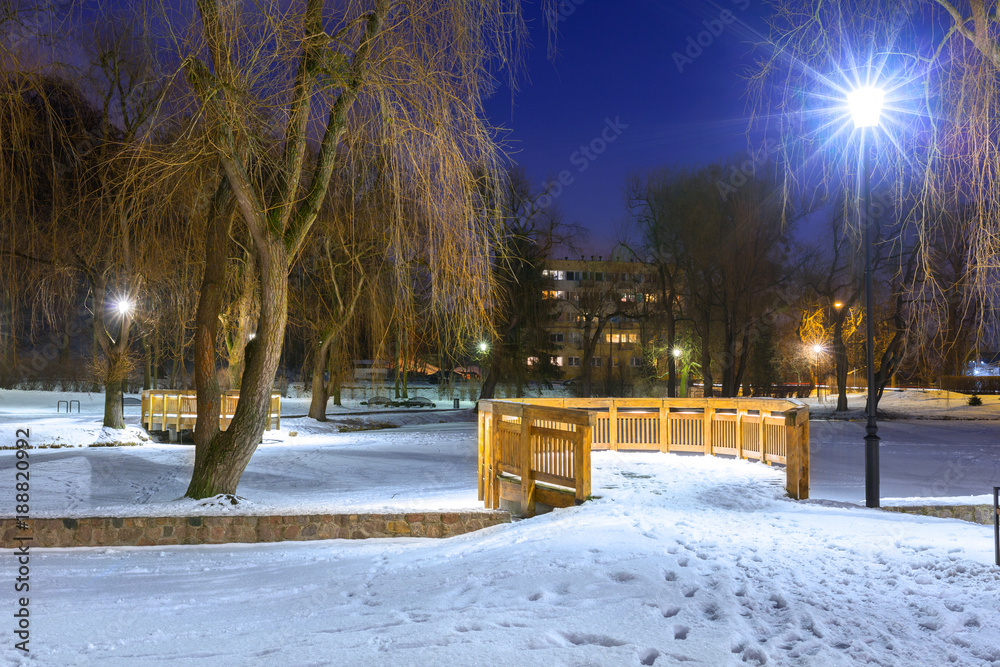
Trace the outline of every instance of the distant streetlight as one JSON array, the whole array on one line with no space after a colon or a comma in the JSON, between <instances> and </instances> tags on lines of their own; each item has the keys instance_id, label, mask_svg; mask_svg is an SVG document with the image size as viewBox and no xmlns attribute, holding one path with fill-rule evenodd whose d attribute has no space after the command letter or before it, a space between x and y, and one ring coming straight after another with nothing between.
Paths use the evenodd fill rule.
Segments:
<instances>
[{"instance_id":1,"label":"distant streetlight","mask_svg":"<svg viewBox=\"0 0 1000 667\"><path fill-rule=\"evenodd\" d=\"M672 352L672 353L675 358L679 358L682 356L683 352L680 348L674 348Z\"/></svg>"},{"instance_id":2,"label":"distant streetlight","mask_svg":"<svg viewBox=\"0 0 1000 667\"><path fill-rule=\"evenodd\" d=\"M819 381L819 357L824 351L823 345L816 343L811 346L811 350L813 353L813 382L816 386L817 400L821 399L821 389Z\"/></svg>"},{"instance_id":3,"label":"distant streetlight","mask_svg":"<svg viewBox=\"0 0 1000 667\"><path fill-rule=\"evenodd\" d=\"M488 342L484 341L483 341L478 344L478 348L480 352L481 353L485 354L489 350L489 346Z\"/></svg>"},{"instance_id":4,"label":"distant streetlight","mask_svg":"<svg viewBox=\"0 0 1000 667\"><path fill-rule=\"evenodd\" d=\"M871 250L871 226L873 222L870 218L870 154L867 128L878 127L886 93L882 89L872 86L864 86L847 93L847 101L856 129L861 129L862 177L861 209L858 214L864 233L865 265L865 286L866 353L868 394L868 410L865 441L866 507L880 507L879 476L879 441L876 417L874 359L873 286Z\"/></svg>"},{"instance_id":5,"label":"distant streetlight","mask_svg":"<svg viewBox=\"0 0 1000 667\"><path fill-rule=\"evenodd\" d=\"M835 309L839 311L843 306L843 303L839 301L835 301L833 305Z\"/></svg>"}]
</instances>

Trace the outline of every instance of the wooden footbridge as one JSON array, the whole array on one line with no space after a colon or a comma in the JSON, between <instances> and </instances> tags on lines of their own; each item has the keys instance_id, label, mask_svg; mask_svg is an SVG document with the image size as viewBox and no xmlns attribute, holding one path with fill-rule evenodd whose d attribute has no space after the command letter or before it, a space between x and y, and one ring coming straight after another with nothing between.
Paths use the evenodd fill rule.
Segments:
<instances>
[{"instance_id":1,"label":"wooden footbridge","mask_svg":"<svg viewBox=\"0 0 1000 667\"><path fill-rule=\"evenodd\" d=\"M725 398L716 399L540 399L484 400L479 402L479 497L487 508L499 508L501 500L520 503L522 515L533 516L536 502L558 508L580 503L591 495L590 454L594 449L700 453L707 455L723 455L786 466L786 490L791 498L806 499L809 493L809 413L806 405L794 399Z\"/></svg>"},{"instance_id":2,"label":"wooden footbridge","mask_svg":"<svg viewBox=\"0 0 1000 667\"><path fill-rule=\"evenodd\" d=\"M141 424L148 431L169 431L171 441L177 441L179 432L194 429L197 416L196 392L192 391L164 390L146 390L142 392L141 407ZM220 394L220 412L219 423L221 431L227 429L235 412L239 399L239 391L227 391ZM281 410L279 392L272 392L270 401L269 414L266 430L280 429Z\"/></svg>"}]
</instances>

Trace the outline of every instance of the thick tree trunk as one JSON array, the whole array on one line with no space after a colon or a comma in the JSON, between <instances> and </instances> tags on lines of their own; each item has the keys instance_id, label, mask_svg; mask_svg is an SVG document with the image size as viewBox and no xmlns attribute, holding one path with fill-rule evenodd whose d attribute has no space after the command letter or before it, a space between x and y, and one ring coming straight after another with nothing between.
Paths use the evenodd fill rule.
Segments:
<instances>
[{"instance_id":1,"label":"thick tree trunk","mask_svg":"<svg viewBox=\"0 0 1000 667\"><path fill-rule=\"evenodd\" d=\"M342 406L342 393L341 380L338 374L332 374L327 387L327 395L333 399L334 405L338 406Z\"/></svg>"},{"instance_id":2,"label":"thick tree trunk","mask_svg":"<svg viewBox=\"0 0 1000 667\"><path fill-rule=\"evenodd\" d=\"M833 339L833 348L836 376L838 388L838 397L836 411L843 412L848 410L847 387L848 365L847 349L843 337L843 328L844 314L835 314L834 318Z\"/></svg>"},{"instance_id":3,"label":"thick tree trunk","mask_svg":"<svg viewBox=\"0 0 1000 667\"><path fill-rule=\"evenodd\" d=\"M288 295L288 256L282 240L267 238L259 241L258 269L260 280L262 306L256 338L247 345L239 401L233 418L227 430L218 432L204 448L202 456L196 460L191 482L185 495L198 499L223 494L234 494L243 473L260 441L269 417L270 397L276 372L279 365L287 317Z\"/></svg>"},{"instance_id":4,"label":"thick tree trunk","mask_svg":"<svg viewBox=\"0 0 1000 667\"><path fill-rule=\"evenodd\" d=\"M495 390L499 380L499 376L496 372L489 371L484 379L481 389L479 397L480 400L485 399L490 399L494 398Z\"/></svg>"},{"instance_id":5,"label":"thick tree trunk","mask_svg":"<svg viewBox=\"0 0 1000 667\"><path fill-rule=\"evenodd\" d=\"M116 429L124 429L122 393L124 380L106 380L104 384L105 394L105 408L103 426Z\"/></svg>"},{"instance_id":6,"label":"thick tree trunk","mask_svg":"<svg viewBox=\"0 0 1000 667\"><path fill-rule=\"evenodd\" d=\"M140 340L143 350L143 390L150 390L152 387L151 383L152 371L152 356L151 347L146 336L142 336Z\"/></svg>"},{"instance_id":7,"label":"thick tree trunk","mask_svg":"<svg viewBox=\"0 0 1000 667\"><path fill-rule=\"evenodd\" d=\"M308 416L321 422L327 421L326 412L329 397L327 381L324 377L324 373L328 368L332 337L328 335L319 347L317 355L312 371L311 387L312 393Z\"/></svg>"},{"instance_id":8,"label":"thick tree trunk","mask_svg":"<svg viewBox=\"0 0 1000 667\"><path fill-rule=\"evenodd\" d=\"M229 214L225 212L230 195L228 180L224 176L217 189L209 211L205 241L205 266L196 315L194 370L197 401L197 413L194 437L196 449L196 462L204 456L206 445L219 432L220 400L217 366L217 343L219 318L224 292L226 263L228 258Z\"/></svg>"},{"instance_id":9,"label":"thick tree trunk","mask_svg":"<svg viewBox=\"0 0 1000 667\"><path fill-rule=\"evenodd\" d=\"M159 337L154 335L152 346L153 348L152 371L152 389L160 389L159 383L160 367L161 354L159 341Z\"/></svg>"}]
</instances>

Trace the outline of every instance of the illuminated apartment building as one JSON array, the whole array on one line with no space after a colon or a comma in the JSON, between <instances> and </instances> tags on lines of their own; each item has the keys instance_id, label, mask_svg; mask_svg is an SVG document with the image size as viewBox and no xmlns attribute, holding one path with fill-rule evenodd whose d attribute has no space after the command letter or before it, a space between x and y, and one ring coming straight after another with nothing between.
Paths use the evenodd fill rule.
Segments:
<instances>
[{"instance_id":1,"label":"illuminated apartment building","mask_svg":"<svg viewBox=\"0 0 1000 667\"><path fill-rule=\"evenodd\" d=\"M655 276L647 265L635 262L604 261L592 256L590 260L550 260L545 262L543 275L552 281L551 287L543 292L542 298L556 300L555 316L548 328L551 343L555 352L554 361L563 371L563 378L570 379L580 376L580 364L585 363L586 319L591 319L590 337L594 336L599 322L603 323L590 364L605 371L625 366L636 368L641 365L641 345L644 333L642 323L649 304L655 299ZM601 376L603 372L594 372L593 377Z\"/></svg>"}]
</instances>

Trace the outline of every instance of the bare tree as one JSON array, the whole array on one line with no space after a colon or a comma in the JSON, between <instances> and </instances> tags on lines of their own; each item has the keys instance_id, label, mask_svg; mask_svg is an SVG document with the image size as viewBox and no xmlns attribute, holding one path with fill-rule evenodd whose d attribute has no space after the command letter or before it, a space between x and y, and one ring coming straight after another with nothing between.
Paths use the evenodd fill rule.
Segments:
<instances>
[{"instance_id":1,"label":"bare tree","mask_svg":"<svg viewBox=\"0 0 1000 667\"><path fill-rule=\"evenodd\" d=\"M518 1L492 0L471 7L464 3L360 1L329 10L321 0L310 0L280 16L236 11L237 6L212 0L197 0L200 42L189 45L182 54L185 72L196 96L196 112L204 122L208 145L221 162L225 178L216 195L221 209L233 201L254 248L261 307L256 338L247 345L239 406L226 432L217 432L216 396L209 379L214 370L214 339L210 334L219 310L204 288L198 318L197 356L199 403L197 430L213 434L197 444L195 466L187 495L197 498L233 492L263 433L287 319L288 273L320 212L342 143L358 138L383 146L393 178L415 193L426 233L418 236L432 262L428 266L436 314L465 328L479 328L490 291L484 234L472 212L471 165L494 164L492 137L481 121L481 102L488 83L490 63L507 61L524 30ZM410 244L399 212L385 223L389 241L404 256ZM260 133L268 125L280 128L274 135ZM469 275L482 277L482 281L468 282ZM315 137L315 153L306 149Z\"/></svg>"}]
</instances>

